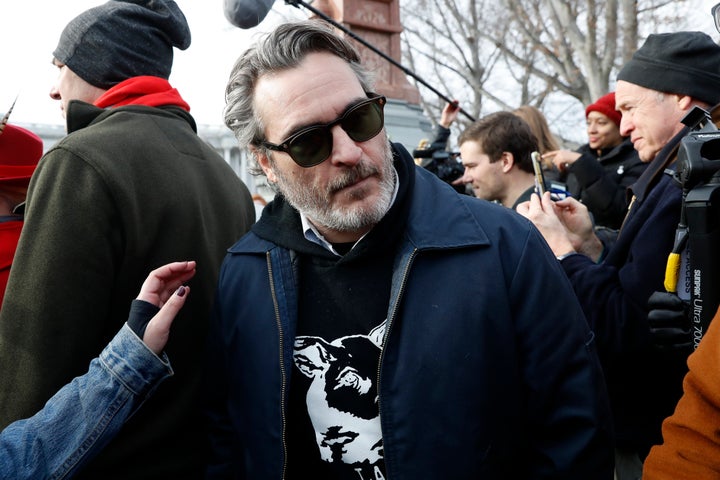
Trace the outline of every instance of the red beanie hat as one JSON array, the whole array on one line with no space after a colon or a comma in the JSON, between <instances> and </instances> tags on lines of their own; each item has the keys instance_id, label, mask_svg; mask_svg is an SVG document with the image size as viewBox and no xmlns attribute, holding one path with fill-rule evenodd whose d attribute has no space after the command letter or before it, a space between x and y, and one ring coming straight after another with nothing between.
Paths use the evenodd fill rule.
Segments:
<instances>
[{"instance_id":1,"label":"red beanie hat","mask_svg":"<svg viewBox=\"0 0 720 480\"><path fill-rule=\"evenodd\" d=\"M619 127L622 118L621 114L622 113L615 109L615 92L611 92L599 98L595 103L589 105L586 109L586 119L591 111L596 111L605 115Z\"/></svg>"},{"instance_id":2,"label":"red beanie hat","mask_svg":"<svg viewBox=\"0 0 720 480\"><path fill-rule=\"evenodd\" d=\"M43 152L43 143L40 137L26 129L6 123L0 132L0 185L9 184L28 185L31 177Z\"/></svg>"}]
</instances>

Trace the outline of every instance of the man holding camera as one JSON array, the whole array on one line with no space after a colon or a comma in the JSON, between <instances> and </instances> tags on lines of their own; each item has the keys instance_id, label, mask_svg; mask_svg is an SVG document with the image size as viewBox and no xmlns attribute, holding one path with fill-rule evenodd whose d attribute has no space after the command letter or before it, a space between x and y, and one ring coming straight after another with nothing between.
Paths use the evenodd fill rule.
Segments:
<instances>
[{"instance_id":1,"label":"man holding camera","mask_svg":"<svg viewBox=\"0 0 720 480\"><path fill-rule=\"evenodd\" d=\"M458 153L447 151L447 145L451 132L450 127L457 117L460 110L459 102L455 100L446 104L442 111L440 120L436 126L434 140L428 145L427 139L423 139L417 149L412 152L416 163L436 175L442 180L452 185L454 189L460 193L468 193L462 180L463 168L457 159Z\"/></svg>"},{"instance_id":2,"label":"man holding camera","mask_svg":"<svg viewBox=\"0 0 720 480\"><path fill-rule=\"evenodd\" d=\"M586 208L574 199L552 202L547 194L519 206L518 211L532 220L541 231L570 279L598 341L614 415L617 439L616 464L619 479L640 477L643 460L651 446L659 442L661 421L671 413L682 392L682 378L687 370L685 363L687 351L668 349L660 351L654 347L648 320L648 300L653 292L662 290L666 261L672 249L681 208L681 188L665 170L673 167L680 141L689 131L680 121L695 105L707 109L720 101L720 47L708 36L699 32L677 32L651 35L619 73L616 91L616 107L622 112L621 135L630 137L642 161L649 163L648 167L631 189L633 195L628 214L612 248L606 249L594 233Z\"/></svg>"},{"instance_id":3,"label":"man holding camera","mask_svg":"<svg viewBox=\"0 0 720 480\"><path fill-rule=\"evenodd\" d=\"M677 405L673 414L664 421L662 426L663 444L652 447L644 465L643 478L650 480L665 480L688 479L696 480L715 479L720 475L720 464L718 460L720 452L720 382L718 382L718 365L720 365L720 325L720 309L718 309L692 355L687 359L689 370L683 381L683 395ZM678 308L657 309L654 313L666 318L672 318L677 315ZM720 2L711 9L716 28L720 33Z\"/></svg>"}]
</instances>

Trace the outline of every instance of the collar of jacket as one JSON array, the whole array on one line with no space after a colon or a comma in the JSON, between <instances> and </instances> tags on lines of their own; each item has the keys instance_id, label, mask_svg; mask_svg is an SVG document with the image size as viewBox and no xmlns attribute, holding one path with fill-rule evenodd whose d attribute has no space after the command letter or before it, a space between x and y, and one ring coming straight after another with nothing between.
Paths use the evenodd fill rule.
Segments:
<instances>
[{"instance_id":1,"label":"collar of jacket","mask_svg":"<svg viewBox=\"0 0 720 480\"><path fill-rule=\"evenodd\" d=\"M477 216L478 208L472 208L473 203L485 201L457 193L452 187L439 179L432 173L421 167L415 165L413 159L404 146L394 143L392 147L394 152L407 167L408 171L415 175L415 181L410 196L410 203L404 238L417 249L463 248L464 247L489 245L490 241ZM258 243L255 235L253 240L246 237L229 249L230 253L261 253L274 246L270 241L264 240ZM265 217L268 212L267 207L260 221L267 221Z\"/></svg>"},{"instance_id":2,"label":"collar of jacket","mask_svg":"<svg viewBox=\"0 0 720 480\"><path fill-rule=\"evenodd\" d=\"M153 107L138 105L131 105L108 109L99 107L79 100L71 100L68 104L66 114L66 127L68 134L86 127L107 117L117 112L124 111L133 111L139 113L162 115L172 115L180 117L184 119L191 125L193 131L197 132L197 127L194 118L186 111L179 107L170 105L169 106Z\"/></svg>"},{"instance_id":3,"label":"collar of jacket","mask_svg":"<svg viewBox=\"0 0 720 480\"><path fill-rule=\"evenodd\" d=\"M489 245L490 241L478 217L484 211L471 207L479 202L487 202L455 191L451 186L424 168L414 165L414 160L401 145L404 159L411 164L410 169L415 173L415 185L411 195L409 214L406 226L406 236L413 245L419 249L461 248L465 247Z\"/></svg>"}]
</instances>

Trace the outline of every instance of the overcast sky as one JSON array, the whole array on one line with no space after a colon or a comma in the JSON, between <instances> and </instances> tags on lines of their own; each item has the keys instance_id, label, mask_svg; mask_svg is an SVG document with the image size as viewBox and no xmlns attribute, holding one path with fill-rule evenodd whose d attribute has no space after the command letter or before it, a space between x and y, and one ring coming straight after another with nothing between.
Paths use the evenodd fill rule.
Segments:
<instances>
[{"instance_id":1,"label":"overcast sky","mask_svg":"<svg viewBox=\"0 0 720 480\"><path fill-rule=\"evenodd\" d=\"M59 71L51 63L52 55L62 30L71 19L89 8L106 3L102 0L0 0L0 37L3 43L0 49L0 112L7 111L17 94L18 98L11 120L18 123L43 123L64 124L58 102L50 99L48 92ZM273 9L259 26L249 30L242 30L231 25L224 17L222 0L176 0L187 18L192 34L192 45L185 51L175 50L175 62L170 81L190 105L197 122L203 124L222 124L222 109L224 105L224 88L232 65L252 37L259 32L267 30L285 17L304 18L307 13L278 0Z\"/></svg>"},{"instance_id":2,"label":"overcast sky","mask_svg":"<svg viewBox=\"0 0 720 480\"><path fill-rule=\"evenodd\" d=\"M104 0L0 0L0 36L3 40L0 49L0 112L5 112L18 94L18 100L11 120L18 123L43 123L64 124L59 107L59 103L50 99L48 93L58 71L51 63L53 51L63 28L70 20L88 8L102 4ZM280 0L276 0L273 9L260 25L250 30L242 30L231 25L224 17L222 0L176 0L188 19L192 34L192 45L185 51L175 50L175 63L170 80L191 106L191 112L200 124L222 125L222 109L224 105L224 88L233 63L254 35L267 30L287 18L306 18L307 13ZM704 31L718 38L709 13L711 8L718 0L693 0L690 4L701 7L687 8L685 15L690 19L690 28Z\"/></svg>"}]
</instances>

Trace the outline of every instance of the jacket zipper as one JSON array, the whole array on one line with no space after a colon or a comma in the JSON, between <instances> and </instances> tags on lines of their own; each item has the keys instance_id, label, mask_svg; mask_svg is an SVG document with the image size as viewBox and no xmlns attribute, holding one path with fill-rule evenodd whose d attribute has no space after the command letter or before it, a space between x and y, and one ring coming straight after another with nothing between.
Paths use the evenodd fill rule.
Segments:
<instances>
[{"instance_id":1,"label":"jacket zipper","mask_svg":"<svg viewBox=\"0 0 720 480\"><path fill-rule=\"evenodd\" d=\"M276 292L273 280L273 272L270 253L267 251L266 256L269 280L273 302L276 321L278 330L279 346L279 359L281 378L281 406L282 428L281 434L283 454L282 479L284 480L286 476L287 462L286 416L285 400L286 388L286 378L283 354L284 348L284 340Z\"/></svg>"},{"instance_id":2,"label":"jacket zipper","mask_svg":"<svg viewBox=\"0 0 720 480\"><path fill-rule=\"evenodd\" d=\"M405 289L410 268L415 257L419 249L414 248L409 257L404 269L400 286L395 301L393 309L387 320L387 325L383 340L383 347L381 351L380 360L378 364L377 374L378 396L378 407L381 423L381 433L382 431L382 398L380 394L380 377L381 367L385 354L387 340L389 337L391 327L396 316L401 296L402 298ZM386 469L387 479L390 479L389 470L386 462Z\"/></svg>"}]
</instances>

